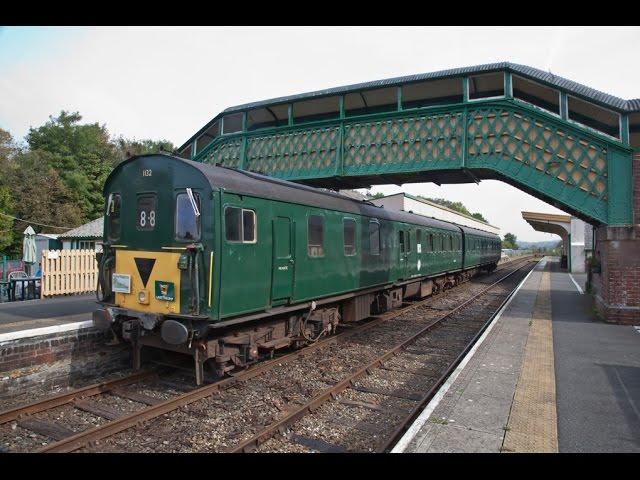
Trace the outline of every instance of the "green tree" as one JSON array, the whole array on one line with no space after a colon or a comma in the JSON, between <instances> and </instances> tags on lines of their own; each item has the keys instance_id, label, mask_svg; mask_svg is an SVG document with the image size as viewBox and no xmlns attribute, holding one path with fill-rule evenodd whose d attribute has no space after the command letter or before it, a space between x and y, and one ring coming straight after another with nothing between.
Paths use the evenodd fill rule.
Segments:
<instances>
[{"instance_id":1,"label":"green tree","mask_svg":"<svg viewBox=\"0 0 640 480\"><path fill-rule=\"evenodd\" d=\"M473 213L471 216L483 222L488 223L488 222L484 216L481 213L477 212L478 213Z\"/></svg>"},{"instance_id":2,"label":"green tree","mask_svg":"<svg viewBox=\"0 0 640 480\"><path fill-rule=\"evenodd\" d=\"M517 240L517 236L511 233L506 233L503 240L502 241L502 248L507 249L518 249Z\"/></svg>"},{"instance_id":3,"label":"green tree","mask_svg":"<svg viewBox=\"0 0 640 480\"><path fill-rule=\"evenodd\" d=\"M14 205L10 190L5 186L0 186L0 213L3 215L0 215L0 252L4 252L13 242L14 238L13 228L14 224L14 220L8 215L12 215Z\"/></svg>"},{"instance_id":4,"label":"green tree","mask_svg":"<svg viewBox=\"0 0 640 480\"><path fill-rule=\"evenodd\" d=\"M156 153L170 153L174 151L175 147L170 141L164 140L149 140L151 139L135 140L127 139L120 137L114 140L118 153L121 160L128 158L135 155L140 155Z\"/></svg>"},{"instance_id":5,"label":"green tree","mask_svg":"<svg viewBox=\"0 0 640 480\"><path fill-rule=\"evenodd\" d=\"M385 197L385 194L381 192L377 192L372 194L371 192L367 192L367 196L371 199L377 199Z\"/></svg>"},{"instance_id":6,"label":"green tree","mask_svg":"<svg viewBox=\"0 0 640 480\"><path fill-rule=\"evenodd\" d=\"M483 222L488 223L484 216L480 213L471 213L468 209L463 203L458 201L456 202L441 198L431 198L418 195L418 197L445 207L455 211L462 214L475 218Z\"/></svg>"},{"instance_id":7,"label":"green tree","mask_svg":"<svg viewBox=\"0 0 640 480\"><path fill-rule=\"evenodd\" d=\"M69 229L80 225L84 220L81 206L76 203L76 194L64 182L60 174L54 169L47 166L47 152L37 151L29 151L20 154L11 173L13 184L12 192L16 200L14 204L14 216L23 220L16 222L16 229L21 233L30 222L39 223L45 225L33 225L37 232L61 233Z\"/></svg>"},{"instance_id":8,"label":"green tree","mask_svg":"<svg viewBox=\"0 0 640 480\"><path fill-rule=\"evenodd\" d=\"M0 252L4 252L13 243L14 235L13 229L15 221L11 218L14 212L14 203L10 188L11 184L10 170L15 157L19 150L9 132L4 130L0 129Z\"/></svg>"},{"instance_id":9,"label":"green tree","mask_svg":"<svg viewBox=\"0 0 640 480\"><path fill-rule=\"evenodd\" d=\"M26 140L30 150L39 154L39 159L58 173L60 179L67 188L64 195L70 194L72 200L81 209L83 222L95 219L102 213L103 207L102 187L107 176L119 161L118 149L110 139L106 126L97 123L81 124L82 116L77 112L70 113L63 111L56 117L51 116L44 125L29 130Z\"/></svg>"}]
</instances>

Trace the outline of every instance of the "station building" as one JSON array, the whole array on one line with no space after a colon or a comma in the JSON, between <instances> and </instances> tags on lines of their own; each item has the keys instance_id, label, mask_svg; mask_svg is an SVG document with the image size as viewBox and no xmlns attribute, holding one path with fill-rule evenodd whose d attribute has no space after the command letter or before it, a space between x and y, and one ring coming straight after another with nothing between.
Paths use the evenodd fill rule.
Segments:
<instances>
[{"instance_id":1,"label":"station building","mask_svg":"<svg viewBox=\"0 0 640 480\"><path fill-rule=\"evenodd\" d=\"M406 193L400 193L371 200L375 205L381 206L387 209L397 211L403 211L420 215L461 225L474 228L495 234L500 236L500 229L497 227L472 217L419 197L414 196Z\"/></svg>"}]
</instances>

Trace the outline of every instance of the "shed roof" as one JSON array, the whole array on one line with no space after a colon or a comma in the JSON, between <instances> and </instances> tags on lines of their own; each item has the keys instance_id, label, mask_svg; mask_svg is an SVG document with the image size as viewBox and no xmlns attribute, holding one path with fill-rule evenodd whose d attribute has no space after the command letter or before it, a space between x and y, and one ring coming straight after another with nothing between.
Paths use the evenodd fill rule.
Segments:
<instances>
[{"instance_id":1,"label":"shed roof","mask_svg":"<svg viewBox=\"0 0 640 480\"><path fill-rule=\"evenodd\" d=\"M92 221L80 226L63 233L58 236L58 239L73 238L103 238L103 230L104 218L102 216Z\"/></svg>"}]
</instances>

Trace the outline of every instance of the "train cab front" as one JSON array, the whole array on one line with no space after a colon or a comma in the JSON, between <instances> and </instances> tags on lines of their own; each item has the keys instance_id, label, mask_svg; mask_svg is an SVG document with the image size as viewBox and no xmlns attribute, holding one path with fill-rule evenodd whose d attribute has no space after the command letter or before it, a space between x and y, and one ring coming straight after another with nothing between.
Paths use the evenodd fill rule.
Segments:
<instances>
[{"instance_id":1,"label":"train cab front","mask_svg":"<svg viewBox=\"0 0 640 480\"><path fill-rule=\"evenodd\" d=\"M130 342L133 347L134 368L140 368L140 351L143 345L192 355L207 332L211 300L206 294L213 266L213 252L205 245L211 245L213 229L210 185L202 174L187 162L165 155L147 155L129 159L119 165L109 177L105 185L105 218L103 251L98 256L99 269L98 294L102 308L94 312L94 326L104 329L112 329L118 339Z\"/></svg>"}]
</instances>

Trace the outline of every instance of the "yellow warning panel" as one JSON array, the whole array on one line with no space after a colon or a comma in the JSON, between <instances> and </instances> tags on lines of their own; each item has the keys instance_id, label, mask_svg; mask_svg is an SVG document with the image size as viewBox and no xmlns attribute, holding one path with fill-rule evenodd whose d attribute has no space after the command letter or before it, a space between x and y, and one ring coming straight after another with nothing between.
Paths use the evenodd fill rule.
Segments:
<instances>
[{"instance_id":1,"label":"yellow warning panel","mask_svg":"<svg viewBox=\"0 0 640 480\"><path fill-rule=\"evenodd\" d=\"M177 264L181 253L145 251L117 250L113 283L113 287L116 294L116 304L121 307L146 313L157 313L161 314L174 313L180 313L180 271Z\"/></svg>"},{"instance_id":2,"label":"yellow warning panel","mask_svg":"<svg viewBox=\"0 0 640 480\"><path fill-rule=\"evenodd\" d=\"M527 341L522 369L517 385L502 448L502 452L535 453L558 453L556 395L550 289L550 273L546 270L542 276L533 312L532 322Z\"/></svg>"}]
</instances>

